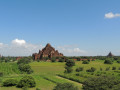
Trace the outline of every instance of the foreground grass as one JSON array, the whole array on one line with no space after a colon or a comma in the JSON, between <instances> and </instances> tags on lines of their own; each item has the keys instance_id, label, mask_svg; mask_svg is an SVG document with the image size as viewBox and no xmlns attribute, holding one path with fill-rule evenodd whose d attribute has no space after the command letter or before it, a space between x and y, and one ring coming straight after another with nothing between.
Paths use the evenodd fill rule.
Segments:
<instances>
[{"instance_id":1,"label":"foreground grass","mask_svg":"<svg viewBox=\"0 0 120 90\"><path fill-rule=\"evenodd\" d=\"M106 75L113 75L117 77L119 80L120 78L120 69L119 71L118 69L120 66L120 64L119 64L115 62L112 65L104 64L104 61L98 60L97 61L93 61L89 63L91 64L82 64L82 61L78 61L76 62L76 66L73 67L74 71L72 71L74 72L70 74L66 74L62 73L64 72L65 63L55 62L56 63L46 62L34 62L30 63L30 65L34 71L34 73L30 75L33 76L37 84L35 88L28 89L31 90L35 90L36 88L40 88L42 90L52 90L57 83L64 83L68 82L72 83L76 86L78 86L80 90L81 90L82 86L82 84L76 82L60 77L57 76L57 74L63 75L67 77L72 77L70 78L81 80L79 81L84 82L87 78L92 77L98 76L101 72L102 73ZM18 80L20 80L24 75L25 74L20 74L18 69L17 68L16 63L0 63L0 72L4 72L5 76L0 78L0 83L1 85L3 81L10 78L14 78ZM14 87L0 87L0 90L21 90L21 89ZM85 71L90 68L95 66L96 70L94 73L89 73ZM84 67L84 70L81 72L76 72L75 69L78 67ZM114 65L117 69L117 70L112 70L112 68ZM108 67L110 67L110 70L108 71L106 71L107 66ZM101 68L104 70L100 71L100 69ZM76 76L76 74L79 74L79 76Z\"/></svg>"}]
</instances>

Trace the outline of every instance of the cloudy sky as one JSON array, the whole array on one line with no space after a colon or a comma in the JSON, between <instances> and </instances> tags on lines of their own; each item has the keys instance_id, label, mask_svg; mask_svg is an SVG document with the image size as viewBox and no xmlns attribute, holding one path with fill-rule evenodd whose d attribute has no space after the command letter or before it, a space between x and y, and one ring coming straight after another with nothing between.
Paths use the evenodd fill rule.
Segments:
<instances>
[{"instance_id":1,"label":"cloudy sky","mask_svg":"<svg viewBox=\"0 0 120 90\"><path fill-rule=\"evenodd\" d=\"M42 49L47 43L51 43L51 45L57 49L62 53L65 55L69 56L98 55L106 55L111 51L115 55L120 55L120 41L119 43L120 35L120 0L67 0L0 0L0 54L1 54L5 56L26 56L39 51L39 49Z\"/></svg>"}]
</instances>

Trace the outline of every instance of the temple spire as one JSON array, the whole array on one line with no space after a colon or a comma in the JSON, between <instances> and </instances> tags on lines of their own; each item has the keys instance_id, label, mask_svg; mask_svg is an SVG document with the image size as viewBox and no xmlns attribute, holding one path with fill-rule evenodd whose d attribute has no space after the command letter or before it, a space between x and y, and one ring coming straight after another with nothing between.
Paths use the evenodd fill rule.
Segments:
<instances>
[{"instance_id":1,"label":"temple spire","mask_svg":"<svg viewBox=\"0 0 120 90\"><path fill-rule=\"evenodd\" d=\"M114 56L111 52L106 56L110 57Z\"/></svg>"}]
</instances>

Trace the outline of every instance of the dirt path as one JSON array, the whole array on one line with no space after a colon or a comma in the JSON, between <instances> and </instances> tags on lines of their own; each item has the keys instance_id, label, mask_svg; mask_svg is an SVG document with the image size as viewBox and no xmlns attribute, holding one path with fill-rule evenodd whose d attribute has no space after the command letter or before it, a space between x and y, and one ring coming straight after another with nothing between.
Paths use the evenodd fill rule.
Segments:
<instances>
[{"instance_id":1,"label":"dirt path","mask_svg":"<svg viewBox=\"0 0 120 90\"><path fill-rule=\"evenodd\" d=\"M79 83L65 78L58 76L56 76L56 78L63 79L74 84L74 85L78 86L80 90L82 90L82 84Z\"/></svg>"}]
</instances>

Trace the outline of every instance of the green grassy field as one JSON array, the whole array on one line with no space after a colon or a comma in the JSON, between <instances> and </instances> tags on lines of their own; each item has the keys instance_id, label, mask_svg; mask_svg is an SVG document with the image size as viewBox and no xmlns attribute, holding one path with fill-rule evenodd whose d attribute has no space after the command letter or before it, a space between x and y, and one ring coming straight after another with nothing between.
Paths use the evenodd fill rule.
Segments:
<instances>
[{"instance_id":1,"label":"green grassy field","mask_svg":"<svg viewBox=\"0 0 120 90\"><path fill-rule=\"evenodd\" d=\"M118 70L118 69L120 66L120 64L119 64L115 62L111 65L104 64L104 61L100 60L96 60L98 61L91 61L90 64L82 64L82 61L78 61L76 62L76 66L73 67L74 71L72 71L74 72L70 74L66 74L62 73L64 72L65 63L55 62L56 63L48 62L34 62L30 63L30 65L34 71L34 73L30 75L33 76L37 84L35 88L28 89L31 90L35 90L36 88L40 88L42 90L52 90L56 84L57 83L64 83L68 82L72 83L76 86L78 86L80 90L81 90L82 86L82 84L66 79L58 76L56 75L58 74L68 77L69 77L80 80L82 82L86 80L87 78L92 77L98 76L99 74L112 75L116 76L118 79L120 75L120 70ZM2 73L6 74L2 77L0 77L0 83L1 85L3 81L9 78L14 78L18 80L20 80L24 75L25 74L20 74L20 73L16 65L16 63L0 63L0 72L4 72ZM0 90L22 90L15 87L0 87ZM89 73L85 71L90 68L95 66L96 70L94 73ZM76 72L75 69L78 67L84 67L84 70L81 72ZM113 65L114 66L117 68L116 70L112 70ZM110 70L108 71L105 70L107 69L105 68L110 67ZM79 76L76 76L76 74L77 74L79 73ZM100 71L100 69L101 68L104 70Z\"/></svg>"}]
</instances>

